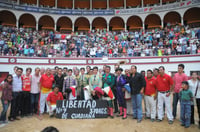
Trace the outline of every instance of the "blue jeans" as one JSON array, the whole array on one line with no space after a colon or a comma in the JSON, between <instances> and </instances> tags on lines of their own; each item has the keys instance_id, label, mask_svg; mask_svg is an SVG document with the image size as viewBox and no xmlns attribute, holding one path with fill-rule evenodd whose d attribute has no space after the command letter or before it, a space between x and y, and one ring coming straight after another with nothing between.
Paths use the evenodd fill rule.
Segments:
<instances>
[{"instance_id":1,"label":"blue jeans","mask_svg":"<svg viewBox=\"0 0 200 132\"><path fill-rule=\"evenodd\" d=\"M9 100L7 104L5 104L3 99L1 100L2 102L3 110L2 110L0 118L0 121L6 121L6 117L8 108L10 103L10 102Z\"/></svg>"},{"instance_id":2,"label":"blue jeans","mask_svg":"<svg viewBox=\"0 0 200 132\"><path fill-rule=\"evenodd\" d=\"M133 108L133 117L139 119L137 120L142 120L142 115L143 117L142 112L142 95L140 94L135 94L137 95L132 95L131 97Z\"/></svg>"},{"instance_id":3,"label":"blue jeans","mask_svg":"<svg viewBox=\"0 0 200 132\"><path fill-rule=\"evenodd\" d=\"M191 126L190 125L190 124L191 118L190 120L191 116L191 101L181 101L181 123L187 127Z\"/></svg>"},{"instance_id":4,"label":"blue jeans","mask_svg":"<svg viewBox=\"0 0 200 132\"><path fill-rule=\"evenodd\" d=\"M173 96L173 117L176 118L177 108L177 106L179 98L179 93L174 93Z\"/></svg>"},{"instance_id":5,"label":"blue jeans","mask_svg":"<svg viewBox=\"0 0 200 132\"><path fill-rule=\"evenodd\" d=\"M31 113L37 113L38 109L38 103L39 97L39 93L33 94L32 92L31 95Z\"/></svg>"}]
</instances>

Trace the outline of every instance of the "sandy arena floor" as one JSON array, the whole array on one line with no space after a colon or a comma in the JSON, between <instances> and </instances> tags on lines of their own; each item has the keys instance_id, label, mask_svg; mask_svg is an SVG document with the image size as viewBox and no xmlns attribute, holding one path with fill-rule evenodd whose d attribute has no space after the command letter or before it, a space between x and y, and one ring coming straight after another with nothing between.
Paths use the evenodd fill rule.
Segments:
<instances>
[{"instance_id":1,"label":"sandy arena floor","mask_svg":"<svg viewBox=\"0 0 200 132\"><path fill-rule=\"evenodd\" d=\"M108 118L104 119L72 119L64 120L66 119L49 118L48 114L45 114L43 120L39 120L36 116L30 117L26 117L22 118L18 121L10 122L8 124L4 125L0 125L0 132L39 132L48 126L53 126L57 128L60 132L107 132L105 131L112 132L200 132L200 129L198 129L197 122L197 111L195 108L195 119L196 125L191 125L190 128L185 128L181 126L180 127L179 116L177 120L176 118L173 125L169 125L166 118L161 122L152 122L149 120L142 119L144 120L140 123L137 123L137 120L132 119L132 116L128 116L127 120L123 120L119 117L116 117L113 119ZM1 103L0 102L0 112L2 109Z\"/></svg>"}]
</instances>

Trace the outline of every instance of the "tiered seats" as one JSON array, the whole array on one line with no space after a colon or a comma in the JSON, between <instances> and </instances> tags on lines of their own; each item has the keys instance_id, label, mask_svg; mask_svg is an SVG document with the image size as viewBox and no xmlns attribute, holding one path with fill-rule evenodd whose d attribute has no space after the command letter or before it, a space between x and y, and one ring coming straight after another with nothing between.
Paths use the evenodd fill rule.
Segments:
<instances>
[{"instance_id":1,"label":"tiered seats","mask_svg":"<svg viewBox=\"0 0 200 132\"><path fill-rule=\"evenodd\" d=\"M144 1L144 5L146 5L159 4L160 3L159 0L142 0Z\"/></svg>"},{"instance_id":2,"label":"tiered seats","mask_svg":"<svg viewBox=\"0 0 200 132\"><path fill-rule=\"evenodd\" d=\"M176 2L176 0L162 0L162 3L172 2Z\"/></svg>"},{"instance_id":3,"label":"tiered seats","mask_svg":"<svg viewBox=\"0 0 200 132\"><path fill-rule=\"evenodd\" d=\"M141 6L141 0L126 0L126 6L128 7L132 7Z\"/></svg>"},{"instance_id":4,"label":"tiered seats","mask_svg":"<svg viewBox=\"0 0 200 132\"><path fill-rule=\"evenodd\" d=\"M36 28L36 21L34 17L32 15L28 14L24 14L20 17L19 22L20 26L24 25L22 26L25 28Z\"/></svg>"},{"instance_id":5,"label":"tiered seats","mask_svg":"<svg viewBox=\"0 0 200 132\"><path fill-rule=\"evenodd\" d=\"M117 17L115 17L111 19L110 23L110 27L111 27L113 31L116 30L124 30L124 22L121 18Z\"/></svg>"},{"instance_id":6,"label":"tiered seats","mask_svg":"<svg viewBox=\"0 0 200 132\"><path fill-rule=\"evenodd\" d=\"M72 8L73 6L72 7L73 1L74 0L57 0L57 7L60 8Z\"/></svg>"},{"instance_id":7,"label":"tiered seats","mask_svg":"<svg viewBox=\"0 0 200 132\"><path fill-rule=\"evenodd\" d=\"M25 3L28 4L32 4L37 5L37 0L20 0L20 4L24 3L23 4Z\"/></svg>"},{"instance_id":8,"label":"tiered seats","mask_svg":"<svg viewBox=\"0 0 200 132\"><path fill-rule=\"evenodd\" d=\"M148 26L148 28L159 28L157 27L161 28L161 21L159 16L155 14L150 14L152 15L147 16L145 20L145 24L149 25Z\"/></svg>"},{"instance_id":9,"label":"tiered seats","mask_svg":"<svg viewBox=\"0 0 200 132\"><path fill-rule=\"evenodd\" d=\"M70 19L66 17L62 17L58 19L60 20L57 21L57 26L60 27L60 31L72 31L72 23Z\"/></svg>"},{"instance_id":10,"label":"tiered seats","mask_svg":"<svg viewBox=\"0 0 200 132\"><path fill-rule=\"evenodd\" d=\"M85 18L80 18L76 20L75 24L75 28L76 30L81 31L89 31L90 30L90 26L89 21ZM76 29L76 28L77 28L78 29Z\"/></svg>"},{"instance_id":11,"label":"tiered seats","mask_svg":"<svg viewBox=\"0 0 200 132\"><path fill-rule=\"evenodd\" d=\"M54 20L49 16L42 16L44 17L40 18L39 22L39 26L42 26L42 29L54 30Z\"/></svg>"},{"instance_id":12,"label":"tiered seats","mask_svg":"<svg viewBox=\"0 0 200 132\"><path fill-rule=\"evenodd\" d=\"M85 8L89 9L90 7L90 0L75 0L75 8L81 8L85 9Z\"/></svg>"},{"instance_id":13,"label":"tiered seats","mask_svg":"<svg viewBox=\"0 0 200 132\"><path fill-rule=\"evenodd\" d=\"M98 9L106 9L107 7L107 0L93 0L92 3L93 8Z\"/></svg>"},{"instance_id":14,"label":"tiered seats","mask_svg":"<svg viewBox=\"0 0 200 132\"><path fill-rule=\"evenodd\" d=\"M123 9L124 5L124 0L109 0L109 7L112 8L118 8L122 7Z\"/></svg>"},{"instance_id":15,"label":"tiered seats","mask_svg":"<svg viewBox=\"0 0 200 132\"><path fill-rule=\"evenodd\" d=\"M55 5L55 0L39 0L39 4L43 6L48 6L46 7L50 6L48 7L54 7Z\"/></svg>"},{"instance_id":16,"label":"tiered seats","mask_svg":"<svg viewBox=\"0 0 200 132\"><path fill-rule=\"evenodd\" d=\"M127 26L130 27L127 29L131 30L142 29L143 28L142 25L142 21L139 17L135 16L133 16L129 18L127 22Z\"/></svg>"},{"instance_id":17,"label":"tiered seats","mask_svg":"<svg viewBox=\"0 0 200 132\"><path fill-rule=\"evenodd\" d=\"M98 29L103 29L107 28L106 20L103 18L97 18L93 21L92 26L93 28Z\"/></svg>"}]
</instances>

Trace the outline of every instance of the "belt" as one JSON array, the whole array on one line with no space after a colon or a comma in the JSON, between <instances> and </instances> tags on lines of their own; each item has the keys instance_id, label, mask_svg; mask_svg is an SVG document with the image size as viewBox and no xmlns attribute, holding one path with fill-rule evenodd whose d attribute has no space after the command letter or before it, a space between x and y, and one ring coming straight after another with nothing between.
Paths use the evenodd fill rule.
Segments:
<instances>
[{"instance_id":1,"label":"belt","mask_svg":"<svg viewBox=\"0 0 200 132\"><path fill-rule=\"evenodd\" d=\"M167 90L169 91L157 91L164 94L165 93L169 93L171 91Z\"/></svg>"}]
</instances>

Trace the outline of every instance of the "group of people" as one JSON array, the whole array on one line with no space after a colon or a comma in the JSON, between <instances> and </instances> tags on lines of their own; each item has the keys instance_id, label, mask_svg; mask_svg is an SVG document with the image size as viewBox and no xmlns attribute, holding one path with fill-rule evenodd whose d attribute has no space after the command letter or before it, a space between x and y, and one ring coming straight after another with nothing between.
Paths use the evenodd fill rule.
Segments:
<instances>
[{"instance_id":1,"label":"group of people","mask_svg":"<svg viewBox=\"0 0 200 132\"><path fill-rule=\"evenodd\" d=\"M163 29L153 29L133 31L119 31L93 30L85 33L81 32L73 32L69 34L64 34L56 32L50 31L36 31L31 29L27 29L21 28L17 29L14 27L8 27L0 25L0 54L4 56L8 55L11 56L15 56L56 57L101 57L105 56L110 57L122 57L145 56L160 56L173 55L196 54L200 54L200 46L199 42L200 38L200 28L191 28L177 25L173 26L167 26Z\"/></svg>"},{"instance_id":2,"label":"group of people","mask_svg":"<svg viewBox=\"0 0 200 132\"><path fill-rule=\"evenodd\" d=\"M192 77L189 81L187 76L184 72L184 65L179 63L177 73L172 77L165 73L165 68L161 66L152 70L143 71L139 73L136 66L132 65L130 69L125 69L125 73L123 75L123 70L118 64L114 66L115 72L111 74L111 67L105 64L101 70L96 66L92 68L90 66L78 68L68 69L67 67L61 68L57 66L53 69L35 68L35 72L32 74L32 69L28 67L23 75L23 69L15 66L13 75L9 74L2 85L3 89L1 98L3 109L0 118L1 123L7 123L6 116L7 111L11 102L11 107L10 114L8 118L10 121L19 120L19 117L30 116L37 113L41 120L46 106L46 110L50 115L51 117L55 115L56 101L65 99L70 100L86 100L90 99L99 100L107 100L108 104L108 115L112 118L114 118L114 113L118 113L117 116L123 119L127 119L127 114L133 114L133 119L136 119L139 124L143 120L142 100L144 96L145 108L145 119L149 119L153 122L155 121L160 122L163 120L166 112L169 124L173 124L174 119L177 117L177 104L180 99L180 117L181 125L187 127L194 123L194 106L197 106L199 118L200 116L200 82L198 79L197 71L192 73ZM171 107L171 93L173 96L173 110ZM130 103L132 106L132 113L130 111ZM113 94L109 94L111 90Z\"/></svg>"}]
</instances>

